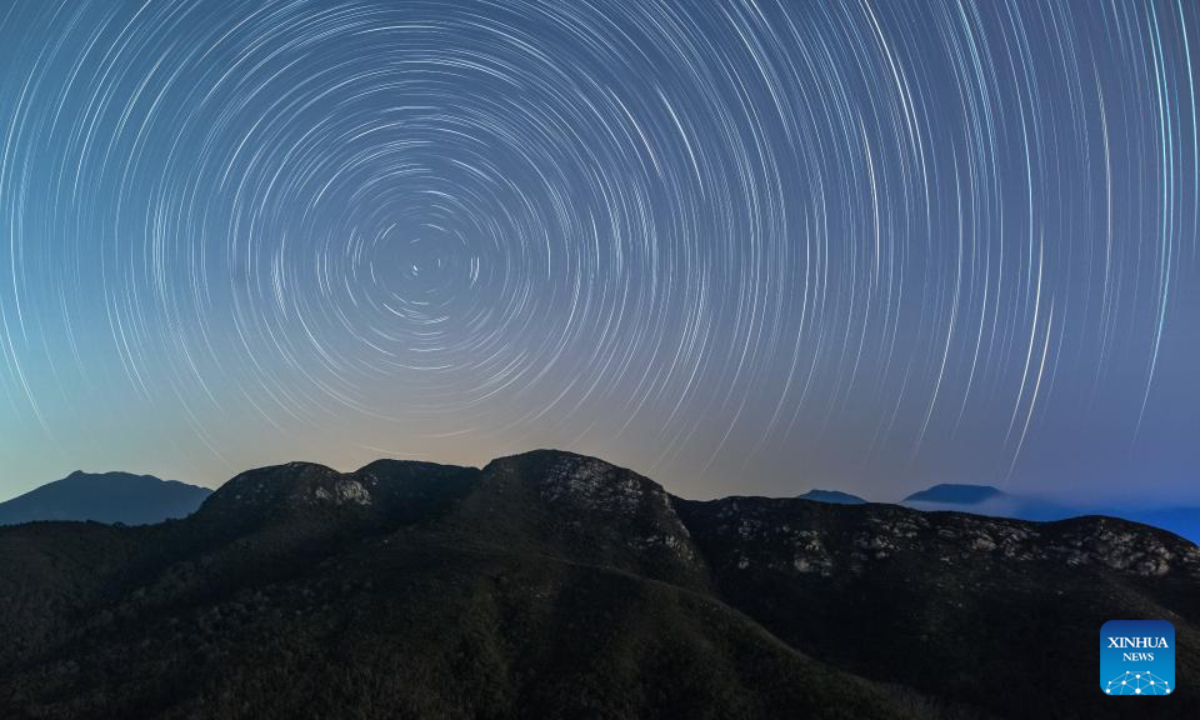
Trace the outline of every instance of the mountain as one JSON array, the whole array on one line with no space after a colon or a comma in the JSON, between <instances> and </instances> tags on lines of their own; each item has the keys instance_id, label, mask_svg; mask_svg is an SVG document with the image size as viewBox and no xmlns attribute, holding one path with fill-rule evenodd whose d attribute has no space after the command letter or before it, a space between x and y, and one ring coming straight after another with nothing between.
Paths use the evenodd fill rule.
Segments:
<instances>
[{"instance_id":1,"label":"mountain","mask_svg":"<svg viewBox=\"0 0 1200 720\"><path fill-rule=\"evenodd\" d=\"M835 504L866 504L868 501L858 496L840 491L835 491L814 489L802 495L798 496L798 499Z\"/></svg>"},{"instance_id":2,"label":"mountain","mask_svg":"<svg viewBox=\"0 0 1200 720\"><path fill-rule=\"evenodd\" d=\"M61 480L49 483L21 496L0 504L0 525L6 525L49 520L89 521L135 525L158 523L168 519L185 517L195 511L212 491L174 481L164 481L152 476L116 472L93 474L78 471Z\"/></svg>"},{"instance_id":3,"label":"mountain","mask_svg":"<svg viewBox=\"0 0 1200 720\"><path fill-rule=\"evenodd\" d=\"M1103 718L1124 716L1129 709L1098 692L1095 643L1100 624L1111 618L1167 618L1177 627L1179 688L1200 684L1200 548L1169 534L1116 519L1094 518L1042 524L882 505L841 505L793 499L733 498L698 503L674 497L648 478L593 458L548 450L495 460L482 469L384 460L347 474L303 462L249 471L229 481L188 518L144 527L40 523L0 529L0 716L6 718L749 718ZM1182 691L1155 707L1155 717L1197 717L1200 694Z\"/></svg>"},{"instance_id":4,"label":"mountain","mask_svg":"<svg viewBox=\"0 0 1200 720\"><path fill-rule=\"evenodd\" d=\"M958 485L939 485L906 497L902 504L919 510L936 511L958 511L990 516L1036 521L1053 521L1086 516L1105 516L1119 518L1163 529L1195 542L1200 542L1200 508L1183 508L1126 507L1113 505L1081 506L1076 507L1042 498L1007 493L990 486Z\"/></svg>"},{"instance_id":5,"label":"mountain","mask_svg":"<svg viewBox=\"0 0 1200 720\"><path fill-rule=\"evenodd\" d=\"M1194 603L1200 588L1200 548L1168 533L1112 518L1086 518L1043 524L955 513L924 513L893 505L842 506L760 498L732 498L704 503L676 501L681 515L713 571L719 595L792 646L844 670L875 680L902 685L923 694L979 706L1001 718L1075 718L1119 716L1124 710L1097 700L1095 634L1109 618L1168 619L1180 628L1178 675L1200 679L1200 608ZM1163 717L1186 717L1200 710L1200 698L1192 695L1186 707L1162 708Z\"/></svg>"},{"instance_id":6,"label":"mountain","mask_svg":"<svg viewBox=\"0 0 1200 720\"><path fill-rule=\"evenodd\" d=\"M1167 530L1196 543L1200 543L1200 507L1188 508L1135 508L1131 509L1113 508L1106 509L1099 513L1123 518L1133 521Z\"/></svg>"},{"instance_id":7,"label":"mountain","mask_svg":"<svg viewBox=\"0 0 1200 720\"><path fill-rule=\"evenodd\" d=\"M907 497L903 502L908 503L929 503L967 505L972 505L1003 498L1006 494L994 487L962 484L938 484L926 490L915 493Z\"/></svg>"}]
</instances>

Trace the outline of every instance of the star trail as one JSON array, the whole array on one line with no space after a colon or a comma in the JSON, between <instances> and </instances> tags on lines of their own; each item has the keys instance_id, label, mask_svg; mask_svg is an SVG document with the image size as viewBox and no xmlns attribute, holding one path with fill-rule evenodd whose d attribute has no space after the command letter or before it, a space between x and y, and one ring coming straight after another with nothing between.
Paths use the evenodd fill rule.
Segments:
<instances>
[{"instance_id":1,"label":"star trail","mask_svg":"<svg viewBox=\"0 0 1200 720\"><path fill-rule=\"evenodd\" d=\"M1200 9L1193 1L929 2L394 0L175 1L17 0L0 9L0 461L3 498L78 468L139 470L212 485L247 467L304 458L348 469L382 456L470 463L546 445L595 454L638 469L690 497L746 492L795 494L817 484L888 498L933 481L983 482L1053 492L1193 492L1200 397L1200 169L1196 87Z\"/></svg>"}]
</instances>

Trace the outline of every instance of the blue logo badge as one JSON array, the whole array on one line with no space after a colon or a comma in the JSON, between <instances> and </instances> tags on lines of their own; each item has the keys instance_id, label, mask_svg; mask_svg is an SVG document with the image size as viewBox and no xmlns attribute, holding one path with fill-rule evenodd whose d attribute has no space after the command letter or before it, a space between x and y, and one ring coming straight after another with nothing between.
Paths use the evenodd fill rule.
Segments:
<instances>
[{"instance_id":1,"label":"blue logo badge","mask_svg":"<svg viewBox=\"0 0 1200 720\"><path fill-rule=\"evenodd\" d=\"M1171 623L1164 621L1132 621L1114 620L1104 624L1100 632L1100 685L1103 692L1109 695L1169 695L1175 692L1175 629Z\"/></svg>"}]
</instances>

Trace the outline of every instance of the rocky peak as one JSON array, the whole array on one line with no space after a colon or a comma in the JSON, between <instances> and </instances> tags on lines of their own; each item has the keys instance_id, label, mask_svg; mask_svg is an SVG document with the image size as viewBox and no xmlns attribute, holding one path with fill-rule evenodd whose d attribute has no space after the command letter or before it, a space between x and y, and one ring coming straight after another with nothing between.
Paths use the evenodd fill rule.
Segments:
<instances>
[{"instance_id":1,"label":"rocky peak","mask_svg":"<svg viewBox=\"0 0 1200 720\"><path fill-rule=\"evenodd\" d=\"M294 512L309 509L371 506L375 500L372 478L351 474L343 474L325 466L311 463L292 462L287 464L261 468L245 472L232 479L210 496L198 514L203 517L230 516L248 518Z\"/></svg>"},{"instance_id":2,"label":"rocky peak","mask_svg":"<svg viewBox=\"0 0 1200 720\"><path fill-rule=\"evenodd\" d=\"M583 561L635 570L656 577L694 584L703 573L703 566L686 527L675 511L672 498L661 485L632 471L594 458L561 451L542 450L494 460L483 471L491 493L500 496L524 495L536 500L541 520L524 530L553 535Z\"/></svg>"},{"instance_id":3,"label":"rocky peak","mask_svg":"<svg viewBox=\"0 0 1200 720\"><path fill-rule=\"evenodd\" d=\"M495 475L517 477L531 486L541 500L562 510L580 512L615 518L623 517L652 516L667 522L680 532L688 532L672 509L670 496L661 485L632 471L595 458L562 451L542 450L495 460L484 470Z\"/></svg>"},{"instance_id":4,"label":"rocky peak","mask_svg":"<svg viewBox=\"0 0 1200 720\"><path fill-rule=\"evenodd\" d=\"M564 452L538 452L519 457L526 469L537 470L527 475L542 499L550 503L574 505L581 509L614 514L634 513L645 502L667 505L668 495L660 485L631 471L613 465L598 459Z\"/></svg>"},{"instance_id":5,"label":"rocky peak","mask_svg":"<svg viewBox=\"0 0 1200 720\"><path fill-rule=\"evenodd\" d=\"M314 490L312 496L315 501L331 503L337 505L348 503L355 503L361 505L370 505L372 501L370 492L359 480L348 478L343 478L335 481L332 488L318 487Z\"/></svg>"}]
</instances>

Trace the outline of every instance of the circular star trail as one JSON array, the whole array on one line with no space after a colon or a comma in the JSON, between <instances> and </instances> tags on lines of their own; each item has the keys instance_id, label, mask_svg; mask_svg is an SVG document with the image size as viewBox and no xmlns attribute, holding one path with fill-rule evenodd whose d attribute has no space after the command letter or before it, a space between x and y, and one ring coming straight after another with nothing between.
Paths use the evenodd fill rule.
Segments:
<instances>
[{"instance_id":1,"label":"circular star trail","mask_svg":"<svg viewBox=\"0 0 1200 720\"><path fill-rule=\"evenodd\" d=\"M467 462L547 444L600 454L655 475L683 493L802 488L819 481L868 488L928 479L1125 484L1132 467L1151 468L1164 490L1187 480L1198 346L1197 7L1191 2L625 2L109 1L11 2L0 16L0 460L35 479L78 464L152 469L213 483L244 466L304 457L346 467L382 454Z\"/></svg>"}]
</instances>

